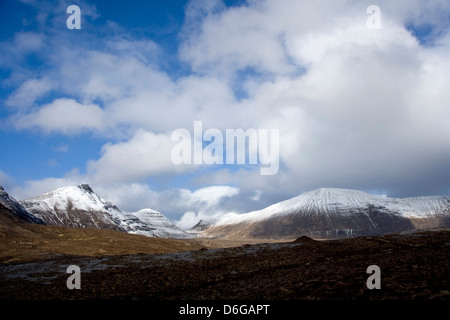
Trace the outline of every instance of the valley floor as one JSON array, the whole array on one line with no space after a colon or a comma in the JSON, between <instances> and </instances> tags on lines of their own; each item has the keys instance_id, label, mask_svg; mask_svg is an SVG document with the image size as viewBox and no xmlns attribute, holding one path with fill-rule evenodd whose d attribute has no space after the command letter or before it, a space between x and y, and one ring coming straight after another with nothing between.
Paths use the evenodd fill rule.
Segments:
<instances>
[{"instance_id":1,"label":"valley floor","mask_svg":"<svg viewBox=\"0 0 450 320\"><path fill-rule=\"evenodd\" d=\"M290 242L250 244L239 246L237 242L226 245L206 239L200 240L187 251L167 253L150 253L106 255L98 253L89 256L71 255L50 255L45 259L21 260L15 261L12 256L0 264L0 300L39 299L59 300L78 299L207 300L237 299L242 300L307 300L324 299L329 300L368 299L409 300L450 299L450 229L398 235L390 235L339 240L316 241L305 237ZM66 272L68 265L78 265L81 271L81 290L69 290L65 284L70 275ZM366 272L369 265L378 265L381 271L380 281L381 289L368 290L366 282L371 275ZM229 248L217 248L222 245Z\"/></svg>"}]
</instances>

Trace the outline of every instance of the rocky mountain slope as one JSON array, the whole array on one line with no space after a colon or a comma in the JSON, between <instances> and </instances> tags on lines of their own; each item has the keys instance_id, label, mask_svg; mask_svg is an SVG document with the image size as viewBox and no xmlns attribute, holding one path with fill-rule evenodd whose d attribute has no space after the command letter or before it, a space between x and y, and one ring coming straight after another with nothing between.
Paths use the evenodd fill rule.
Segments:
<instances>
[{"instance_id":1,"label":"rocky mountain slope","mask_svg":"<svg viewBox=\"0 0 450 320\"><path fill-rule=\"evenodd\" d=\"M367 235L379 235L421 229L450 226L450 196L417 197L413 198L390 198L377 196L354 190L330 188L321 188L275 204L264 209L243 214L228 214L201 231L204 235L218 237L239 237L262 238L296 238L304 234L318 238L337 238Z\"/></svg>"},{"instance_id":2,"label":"rocky mountain slope","mask_svg":"<svg viewBox=\"0 0 450 320\"><path fill-rule=\"evenodd\" d=\"M43 220L46 224L79 228L111 229L124 232L149 236L171 238L182 238L189 237L189 235L175 226L166 218L160 213L150 209L144 209L135 213L123 212L116 206L110 202L101 198L86 184L81 185L62 187L33 198L21 201L22 205L35 216Z\"/></svg>"},{"instance_id":3,"label":"rocky mountain slope","mask_svg":"<svg viewBox=\"0 0 450 320\"><path fill-rule=\"evenodd\" d=\"M108 229L122 231L126 230L115 222L113 216L121 211L111 203L102 199L96 194L92 190L89 185L85 185L63 187L20 202L27 210L35 216L43 220L46 224L51 225L63 226L77 228L85 228Z\"/></svg>"},{"instance_id":4,"label":"rocky mountain slope","mask_svg":"<svg viewBox=\"0 0 450 320\"><path fill-rule=\"evenodd\" d=\"M4 209L4 214L13 216L17 218L22 221L32 223L41 224L45 224L42 220L34 216L27 211L17 200L12 197L4 190L2 186L0 186L0 207Z\"/></svg>"}]
</instances>

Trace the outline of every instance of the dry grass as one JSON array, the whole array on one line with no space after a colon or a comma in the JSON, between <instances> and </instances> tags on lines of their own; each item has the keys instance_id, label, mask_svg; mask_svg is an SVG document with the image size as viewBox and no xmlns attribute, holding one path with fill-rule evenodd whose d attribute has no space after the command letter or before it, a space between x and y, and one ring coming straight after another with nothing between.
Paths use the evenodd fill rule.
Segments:
<instances>
[{"instance_id":1,"label":"dry grass","mask_svg":"<svg viewBox=\"0 0 450 320\"><path fill-rule=\"evenodd\" d=\"M0 263L6 263L32 261L49 259L52 255L71 255L92 257L97 256L145 253L149 254L156 253L175 252L199 249L203 246L193 241L155 238L138 235L128 234L114 230L82 229L38 225L20 222L15 218L0 212Z\"/></svg>"}]
</instances>

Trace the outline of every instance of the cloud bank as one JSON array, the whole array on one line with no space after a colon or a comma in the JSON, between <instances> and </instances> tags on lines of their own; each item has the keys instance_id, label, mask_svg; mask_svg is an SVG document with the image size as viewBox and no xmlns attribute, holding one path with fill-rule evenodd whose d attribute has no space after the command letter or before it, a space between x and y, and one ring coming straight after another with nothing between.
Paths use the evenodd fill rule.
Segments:
<instances>
[{"instance_id":1,"label":"cloud bank","mask_svg":"<svg viewBox=\"0 0 450 320\"><path fill-rule=\"evenodd\" d=\"M153 39L137 38L131 31L103 26L100 31L80 39L75 47L64 30L20 32L0 45L5 54L0 62L3 69L8 64L11 74L8 81L14 88L4 103L12 112L7 121L16 131L36 130L45 134L72 135L87 131L106 140L102 149L86 162L86 172L28 182L16 190L23 195L62 183L88 181L106 197L125 209L134 209L137 202L161 211L185 228L197 220L227 212L256 209L318 187L339 187L381 192L390 196L410 196L448 193L450 189L448 164L450 160L450 64L449 1L378 1L381 12L381 30L371 30L366 27L368 1L320 1L276 0L248 1L239 6L226 7L220 0L191 0L186 7L184 24L179 33L177 59L189 71L176 76L163 67L164 52ZM201 166L176 166L170 160L170 133L178 128L191 129L195 120L201 120L206 127L219 129L252 128L278 129L280 136L280 171L275 177L261 177L257 168L246 166L220 166L209 169ZM189 190L172 184L165 190L153 190L147 182L157 180L171 181L175 177L188 182ZM39 52L43 67L21 64L29 54ZM91 25L95 25L96 10L90 6ZM428 32L420 32L426 24Z\"/></svg>"}]
</instances>

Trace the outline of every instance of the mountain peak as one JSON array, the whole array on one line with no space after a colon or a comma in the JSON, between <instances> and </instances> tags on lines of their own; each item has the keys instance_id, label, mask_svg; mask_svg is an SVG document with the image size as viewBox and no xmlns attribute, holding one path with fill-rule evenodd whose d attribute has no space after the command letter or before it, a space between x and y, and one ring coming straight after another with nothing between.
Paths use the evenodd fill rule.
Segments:
<instances>
[{"instance_id":1,"label":"mountain peak","mask_svg":"<svg viewBox=\"0 0 450 320\"><path fill-rule=\"evenodd\" d=\"M78 228L90 228L111 229L124 231L122 227L115 222L115 214L120 214L120 210L111 203L100 198L91 188L88 184L83 184L79 185L65 186L20 202L30 212L40 218L46 223L52 225L60 225Z\"/></svg>"},{"instance_id":2,"label":"mountain peak","mask_svg":"<svg viewBox=\"0 0 450 320\"><path fill-rule=\"evenodd\" d=\"M350 194L362 196L360 195L367 195L374 196L371 194L369 194L363 191L351 189L329 187L327 188L320 188L307 192L300 194L303 195L312 195L316 196L325 195L348 195Z\"/></svg>"},{"instance_id":3,"label":"mountain peak","mask_svg":"<svg viewBox=\"0 0 450 320\"><path fill-rule=\"evenodd\" d=\"M30 199L21 202L26 208L37 216L43 219L47 224L68 226L78 228L91 228L112 229L149 236L181 238L190 236L175 226L161 213L151 209L146 208L134 213L122 212L119 208L109 201L103 199L93 191L89 184L80 184L61 187Z\"/></svg>"},{"instance_id":4,"label":"mountain peak","mask_svg":"<svg viewBox=\"0 0 450 320\"><path fill-rule=\"evenodd\" d=\"M145 214L158 215L162 215L161 213L155 210L148 208L143 208L145 209L141 209L138 211L134 213Z\"/></svg>"},{"instance_id":5,"label":"mountain peak","mask_svg":"<svg viewBox=\"0 0 450 320\"><path fill-rule=\"evenodd\" d=\"M88 192L89 193L94 193L94 192L90 186L89 184L82 184L78 185L79 188L83 190Z\"/></svg>"}]
</instances>

